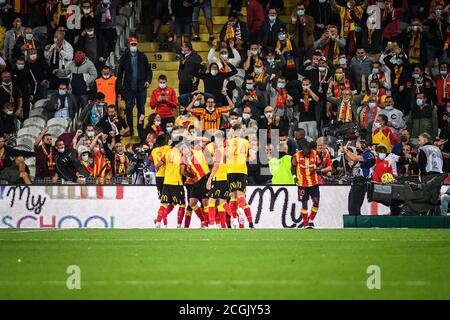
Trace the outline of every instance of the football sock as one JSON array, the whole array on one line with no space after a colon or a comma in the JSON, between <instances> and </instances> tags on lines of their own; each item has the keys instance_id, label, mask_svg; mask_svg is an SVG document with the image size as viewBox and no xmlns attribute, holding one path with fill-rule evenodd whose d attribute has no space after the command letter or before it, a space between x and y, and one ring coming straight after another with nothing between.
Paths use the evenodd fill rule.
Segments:
<instances>
[{"instance_id":1,"label":"football sock","mask_svg":"<svg viewBox=\"0 0 450 320\"><path fill-rule=\"evenodd\" d=\"M214 225L215 223L216 213L215 200L210 200L208 203L208 209L209 223L210 225Z\"/></svg>"},{"instance_id":2,"label":"football sock","mask_svg":"<svg viewBox=\"0 0 450 320\"><path fill-rule=\"evenodd\" d=\"M183 219L185 212L185 205L179 205L179 207L177 217L177 224L180 225L182 224Z\"/></svg>"},{"instance_id":3,"label":"football sock","mask_svg":"<svg viewBox=\"0 0 450 320\"><path fill-rule=\"evenodd\" d=\"M312 207L311 212L309 218L310 221L313 221L316 216L318 211L318 207Z\"/></svg>"},{"instance_id":4,"label":"football sock","mask_svg":"<svg viewBox=\"0 0 450 320\"><path fill-rule=\"evenodd\" d=\"M185 213L185 219L184 226L185 228L189 228L192 214L192 209L189 205Z\"/></svg>"},{"instance_id":5,"label":"football sock","mask_svg":"<svg viewBox=\"0 0 450 320\"><path fill-rule=\"evenodd\" d=\"M209 206L207 206L202 208L204 220L204 225L206 228L210 224L208 210Z\"/></svg>"},{"instance_id":6,"label":"football sock","mask_svg":"<svg viewBox=\"0 0 450 320\"><path fill-rule=\"evenodd\" d=\"M244 210L244 212L246 216L248 223L251 224L253 223L253 217L252 219L251 209L249 205L247 204L246 203Z\"/></svg>"},{"instance_id":7,"label":"football sock","mask_svg":"<svg viewBox=\"0 0 450 320\"><path fill-rule=\"evenodd\" d=\"M158 211L157 218L157 222L159 222L160 223L164 216L165 216L167 208L168 208L168 205L166 204L161 204L161 205Z\"/></svg>"},{"instance_id":8,"label":"football sock","mask_svg":"<svg viewBox=\"0 0 450 320\"><path fill-rule=\"evenodd\" d=\"M191 207L195 214L197 215L201 222L204 222L204 218L202 208L200 208L197 204L193 206L191 206Z\"/></svg>"},{"instance_id":9,"label":"football sock","mask_svg":"<svg viewBox=\"0 0 450 320\"><path fill-rule=\"evenodd\" d=\"M305 227L309 225L308 215L308 211L307 209L303 209L302 208L301 213L303 220L303 224Z\"/></svg>"}]
</instances>

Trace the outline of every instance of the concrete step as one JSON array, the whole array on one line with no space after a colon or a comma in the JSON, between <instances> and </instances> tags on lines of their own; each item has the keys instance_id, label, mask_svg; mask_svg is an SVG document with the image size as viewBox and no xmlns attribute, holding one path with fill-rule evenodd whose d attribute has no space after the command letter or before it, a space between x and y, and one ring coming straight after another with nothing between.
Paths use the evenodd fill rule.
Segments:
<instances>
[{"instance_id":1,"label":"concrete step","mask_svg":"<svg viewBox=\"0 0 450 320\"><path fill-rule=\"evenodd\" d=\"M176 55L175 53L167 52L147 52L146 55L150 63L151 62L160 62L158 63L165 62L174 62L176 61L175 57ZM205 60L207 59L208 51L199 51L201 52L196 52Z\"/></svg>"},{"instance_id":2,"label":"concrete step","mask_svg":"<svg viewBox=\"0 0 450 320\"><path fill-rule=\"evenodd\" d=\"M160 61L162 62L151 62L150 65L153 72L158 71L175 71L179 69L179 63L178 61L168 62L164 62Z\"/></svg>"}]
</instances>

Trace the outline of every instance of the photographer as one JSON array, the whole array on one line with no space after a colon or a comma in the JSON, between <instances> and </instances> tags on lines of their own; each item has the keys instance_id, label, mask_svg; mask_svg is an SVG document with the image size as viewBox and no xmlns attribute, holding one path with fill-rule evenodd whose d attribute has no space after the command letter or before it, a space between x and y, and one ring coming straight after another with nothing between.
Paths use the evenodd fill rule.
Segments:
<instances>
[{"instance_id":1,"label":"photographer","mask_svg":"<svg viewBox=\"0 0 450 320\"><path fill-rule=\"evenodd\" d=\"M131 158L131 162L127 170L128 176L132 177L132 184L139 184L152 185L156 184L155 171L154 166L150 160L150 148L148 144L144 143L137 148Z\"/></svg>"},{"instance_id":2,"label":"photographer","mask_svg":"<svg viewBox=\"0 0 450 320\"><path fill-rule=\"evenodd\" d=\"M341 150L342 150L347 158L356 163L353 167L353 171L354 179L350 191L348 201L348 207L349 215L361 215L361 207L365 198L371 178L371 169L375 164L375 156L366 144L366 141L361 139L356 142L356 147L358 154L356 154L350 151L347 146L343 146Z\"/></svg>"}]
</instances>

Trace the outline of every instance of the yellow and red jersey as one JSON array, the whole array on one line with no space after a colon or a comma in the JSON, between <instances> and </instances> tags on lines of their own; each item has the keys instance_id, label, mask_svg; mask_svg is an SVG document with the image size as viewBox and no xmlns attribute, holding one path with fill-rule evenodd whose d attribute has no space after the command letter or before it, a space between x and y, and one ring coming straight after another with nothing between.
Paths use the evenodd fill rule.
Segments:
<instances>
[{"instance_id":1,"label":"yellow and red jersey","mask_svg":"<svg viewBox=\"0 0 450 320\"><path fill-rule=\"evenodd\" d=\"M164 184L169 185L182 185L181 165L185 165L186 163L185 157L182 155L181 151L177 148L172 148L166 152L162 159L165 164Z\"/></svg>"},{"instance_id":2,"label":"yellow and red jersey","mask_svg":"<svg viewBox=\"0 0 450 320\"><path fill-rule=\"evenodd\" d=\"M159 163L163 158L166 152L170 150L172 146L166 145L165 146L157 147L153 149L150 155L150 161L152 161L155 165ZM163 166L160 166L156 173L156 177L164 177L165 173L165 164L161 165Z\"/></svg>"},{"instance_id":3,"label":"yellow and red jersey","mask_svg":"<svg viewBox=\"0 0 450 320\"><path fill-rule=\"evenodd\" d=\"M249 141L245 139L238 137L228 139L227 144L226 161L228 168L228 173L234 173L247 174L247 162L249 155Z\"/></svg>"},{"instance_id":4,"label":"yellow and red jersey","mask_svg":"<svg viewBox=\"0 0 450 320\"><path fill-rule=\"evenodd\" d=\"M220 120L222 115L228 113L229 111L228 107L216 107L213 112L209 112L204 108L196 108L192 109L192 114L198 117L201 121L201 130L213 132L221 128L220 127L221 122Z\"/></svg>"},{"instance_id":5,"label":"yellow and red jersey","mask_svg":"<svg viewBox=\"0 0 450 320\"><path fill-rule=\"evenodd\" d=\"M312 150L309 157L305 157L301 151L297 152L292 159L292 165L296 167L296 174L298 181L298 186L303 187L311 187L319 184L319 179L317 173L314 171L321 166L321 160L316 150Z\"/></svg>"},{"instance_id":6,"label":"yellow and red jersey","mask_svg":"<svg viewBox=\"0 0 450 320\"><path fill-rule=\"evenodd\" d=\"M214 162L219 164L218 170L217 170L213 179L215 181L226 181L227 177L228 167L226 163L225 148L221 147L216 149L214 156Z\"/></svg>"},{"instance_id":7,"label":"yellow and red jersey","mask_svg":"<svg viewBox=\"0 0 450 320\"><path fill-rule=\"evenodd\" d=\"M190 157L188 162L190 171L194 174L194 178L195 182L197 182L207 175L210 171L209 166L207 162L202 148L200 145L196 145L195 147L191 148L191 152Z\"/></svg>"}]
</instances>

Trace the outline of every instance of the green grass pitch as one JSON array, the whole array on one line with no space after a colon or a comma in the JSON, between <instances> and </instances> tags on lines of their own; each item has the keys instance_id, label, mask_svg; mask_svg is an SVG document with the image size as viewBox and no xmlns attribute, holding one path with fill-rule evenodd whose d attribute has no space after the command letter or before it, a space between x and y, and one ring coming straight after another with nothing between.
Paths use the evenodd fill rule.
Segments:
<instances>
[{"instance_id":1,"label":"green grass pitch","mask_svg":"<svg viewBox=\"0 0 450 320\"><path fill-rule=\"evenodd\" d=\"M0 230L0 299L207 299L405 299L450 299L450 231L443 230L234 230L82 230L26 231ZM371 265L379 265L381 273L381 290L368 290L367 285L367 268ZM69 276L66 272L69 265L80 266L81 290L67 290L66 281Z\"/></svg>"}]
</instances>

